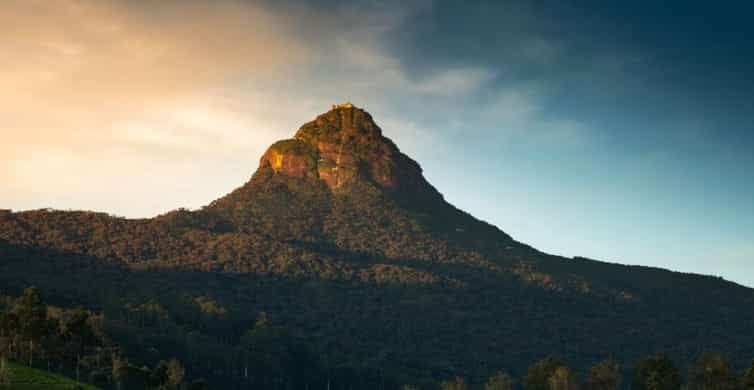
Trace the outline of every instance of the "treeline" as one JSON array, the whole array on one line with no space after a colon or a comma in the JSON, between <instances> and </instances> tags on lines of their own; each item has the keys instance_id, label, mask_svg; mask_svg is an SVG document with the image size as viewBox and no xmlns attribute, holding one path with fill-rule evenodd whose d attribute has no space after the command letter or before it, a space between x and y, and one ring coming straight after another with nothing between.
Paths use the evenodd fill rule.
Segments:
<instances>
[{"instance_id":1,"label":"treeline","mask_svg":"<svg viewBox=\"0 0 754 390\"><path fill-rule=\"evenodd\" d=\"M754 363L740 374L720 354L704 353L694 365L684 372L665 353L644 357L627 369L612 359L599 362L580 375L558 357L548 357L534 363L521 378L514 378L505 371L499 371L481 383L458 376L444 381L399 377L394 367L385 364L386 360L356 361L350 359L344 347L335 343L320 343L294 336L284 327L275 324L265 312L260 312L255 323L217 354L225 356L227 365L213 363L201 369L202 361L210 363L190 351L181 353L180 349L159 348L187 359L188 369L178 359L158 360L150 367L134 363L146 361L137 354L129 354L127 345L117 345L109 334L112 324L101 314L95 314L82 308L64 309L46 305L36 288L26 288L19 297L0 297L0 386L6 381L5 362L9 359L32 366L67 375L99 387L123 390L134 389L162 389L201 390L211 388L205 380L188 380L193 371L212 375L212 383L221 388L289 390L294 389L396 389L409 390L428 389L455 390L477 389L492 390L612 390L628 388L639 390L754 390ZM151 328L155 333L179 332L180 328L165 316L163 308L154 302L140 305L128 305L128 322L138 324L139 329ZM196 299L203 311L221 317L227 315L226 309L208 298ZM202 343L200 334L187 332L185 344L196 344L201 352L210 353L211 344Z\"/></svg>"},{"instance_id":2,"label":"treeline","mask_svg":"<svg viewBox=\"0 0 754 390\"><path fill-rule=\"evenodd\" d=\"M49 307L42 301L39 291L34 288L27 288L18 298L3 297L0 315L0 355L33 366L43 366L49 370L76 372L77 377L81 376L81 369L92 370L93 364L112 351L102 330L102 318L95 315L81 308L66 310Z\"/></svg>"},{"instance_id":3,"label":"treeline","mask_svg":"<svg viewBox=\"0 0 754 390\"><path fill-rule=\"evenodd\" d=\"M192 298L190 302L201 310L202 316L192 316L183 296L167 307L180 313L180 322L169 314L167 308L154 301L124 305L120 316L110 317L81 308L65 309L46 305L37 288L26 288L19 297L0 297L0 361L11 360L48 371L62 374L99 387L123 390L135 389L177 389L197 390L210 388L207 381L186 379L202 375L210 379L214 388L249 389L308 389L397 388L399 383L392 378L394 370L386 369L377 361L362 361L351 358L347 348L336 342L314 341L291 334L286 327L275 324L265 312L260 312L247 330L238 332L226 321L227 309L207 297ZM211 327L215 333L225 332L227 336L221 339L201 332Z\"/></svg>"},{"instance_id":4,"label":"treeline","mask_svg":"<svg viewBox=\"0 0 754 390\"><path fill-rule=\"evenodd\" d=\"M704 353L694 366L690 367L685 378L668 355L661 353L640 359L633 367L630 383L625 383L621 366L613 359L604 360L592 366L582 381L561 359L554 357L547 357L531 365L519 384L506 371L498 371L483 384L474 385L468 384L464 378L458 377L442 382L439 386L441 390L468 390L472 389L497 390L512 390L518 388L529 390L613 390L625 388L636 390L754 390L754 361L740 376L721 355L713 353ZM419 390L415 385L404 385L401 390Z\"/></svg>"},{"instance_id":5,"label":"treeline","mask_svg":"<svg viewBox=\"0 0 754 390\"><path fill-rule=\"evenodd\" d=\"M145 366L138 367L129 363L121 348L113 343L104 331L104 316L95 314L82 308L65 309L48 306L42 299L39 290L35 288L26 288L21 295L15 298L4 296L0 297L0 388L9 384L8 359L33 367L74 377L79 381L105 388L132 389L180 389L197 390L210 389L205 380L197 380L189 383L185 381L185 371L179 360L173 359L160 361L151 369Z\"/></svg>"}]
</instances>

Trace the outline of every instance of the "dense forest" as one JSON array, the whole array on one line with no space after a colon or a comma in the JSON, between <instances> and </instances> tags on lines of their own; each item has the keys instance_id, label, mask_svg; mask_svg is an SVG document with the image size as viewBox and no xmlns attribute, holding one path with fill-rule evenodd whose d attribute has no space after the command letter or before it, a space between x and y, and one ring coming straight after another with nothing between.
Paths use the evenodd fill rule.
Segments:
<instances>
[{"instance_id":1,"label":"dense forest","mask_svg":"<svg viewBox=\"0 0 754 390\"><path fill-rule=\"evenodd\" d=\"M331 389L392 388L408 385L430 388L457 376L472 386L482 386L499 371L507 370L517 387L526 384L530 363L552 354L569 363L568 371L547 368L547 384L556 371L565 384L587 380L592 365L612 355L626 384L634 384L634 363L661 350L667 354L659 362L677 367L694 366L706 351L715 351L728 358L731 373L745 369L754 355L754 290L718 278L544 254L450 205L421 175L421 168L383 135L368 113L356 108L336 108L301 127L294 139L272 145L249 182L199 210L177 210L149 219L129 219L89 211L0 211L0 285L7 296L23 297L28 286L37 286L48 303L44 311L36 307L38 320L45 312L45 336L29 344L29 335L13 323L24 305L7 297L4 307L8 331L14 333L8 358L74 376L106 387L116 382L112 369L115 360L134 368L134 377L167 377L159 372L181 372L188 382L203 378L214 388L327 388ZM42 339L64 347L63 356L53 358L57 350ZM463 388L460 380L448 382L448 388Z\"/></svg>"},{"instance_id":2,"label":"dense forest","mask_svg":"<svg viewBox=\"0 0 754 390\"><path fill-rule=\"evenodd\" d=\"M167 389L203 390L210 388L208 382L202 379L188 381L184 367L178 359L161 360L152 368L135 364L124 355L127 351L113 343L106 330L107 319L82 308L66 309L48 306L36 288L26 288L18 298L3 296L0 314L0 388L8 385L8 359L75 377L79 381L87 382L102 388L133 389ZM398 388L396 384L387 381L388 375L370 377L368 372L337 373L339 367L330 365L333 361L323 357L317 347L292 338L284 327L273 325L265 312L261 312L252 329L243 334L233 355L236 371L234 384L225 383L223 387L279 389ZM582 388L588 390L612 390L626 387L623 378L625 371L616 360L609 358L596 363L583 374L583 380L562 360L552 355L531 364L523 377L515 380L504 370L497 371L483 383L468 383L464 377L457 376L426 387L450 390L481 388L488 390L510 390L518 387L528 390L565 390ZM754 361L740 376L723 356L713 353L702 354L694 365L689 368L684 382L683 374L668 355L660 353L639 359L631 368L630 387L637 390L676 390L683 387L695 390L754 390ZM221 313L212 302L200 302L209 311ZM418 390L419 385L403 384L400 390Z\"/></svg>"}]
</instances>

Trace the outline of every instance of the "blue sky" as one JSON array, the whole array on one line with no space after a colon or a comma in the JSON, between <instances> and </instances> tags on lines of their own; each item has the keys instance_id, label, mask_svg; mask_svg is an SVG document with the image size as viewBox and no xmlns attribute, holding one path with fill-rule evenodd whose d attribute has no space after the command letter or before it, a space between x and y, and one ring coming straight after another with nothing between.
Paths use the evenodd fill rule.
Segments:
<instances>
[{"instance_id":1,"label":"blue sky","mask_svg":"<svg viewBox=\"0 0 754 390\"><path fill-rule=\"evenodd\" d=\"M468 2L312 1L308 2L166 1L159 6L146 2L73 0L47 3L11 2L0 11L0 20L9 32L0 47L0 77L4 143L0 148L0 207L94 209L133 217L150 216L178 207L199 207L247 180L267 145L293 134L297 127L335 103L350 100L371 112L388 136L422 165L429 180L455 205L499 227L517 239L551 253L716 275L754 287L754 201L754 27L749 20L752 9L743 2L720 4L688 2L521 1Z\"/></svg>"}]
</instances>

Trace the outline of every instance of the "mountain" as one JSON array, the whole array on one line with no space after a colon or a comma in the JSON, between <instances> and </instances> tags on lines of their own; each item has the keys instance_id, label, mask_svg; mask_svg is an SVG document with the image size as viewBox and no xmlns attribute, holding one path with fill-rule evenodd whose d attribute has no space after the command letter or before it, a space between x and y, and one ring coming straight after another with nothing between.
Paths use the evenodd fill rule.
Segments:
<instances>
[{"instance_id":1,"label":"mountain","mask_svg":"<svg viewBox=\"0 0 754 390\"><path fill-rule=\"evenodd\" d=\"M240 350L247 334L261 316L287 331L291 338L310 346L324 371L333 376L334 386L344 388L354 383L430 383L458 374L478 382L500 368L520 375L531 362L551 354L562 357L578 370L611 355L628 366L642 355L666 350L680 364L688 364L705 350L723 352L738 366L753 358L754 291L720 278L550 255L516 241L501 230L454 207L423 177L420 165L400 151L365 110L346 104L338 105L300 128L292 139L276 142L265 152L249 182L197 211L177 210L149 219L125 219L100 213L45 210L0 213L0 286L11 292L35 284L57 305L82 305L105 313L114 339L126 346L134 358L150 361L177 355L190 369L222 384L246 380ZM159 307L149 314L148 328L133 319L134 307Z\"/></svg>"}]
</instances>

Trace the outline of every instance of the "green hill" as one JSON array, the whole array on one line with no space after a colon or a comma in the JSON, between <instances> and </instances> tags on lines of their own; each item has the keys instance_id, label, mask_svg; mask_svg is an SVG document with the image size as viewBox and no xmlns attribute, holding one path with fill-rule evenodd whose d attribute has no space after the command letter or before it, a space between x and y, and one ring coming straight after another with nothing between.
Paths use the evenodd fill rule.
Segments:
<instances>
[{"instance_id":1,"label":"green hill","mask_svg":"<svg viewBox=\"0 0 754 390\"><path fill-rule=\"evenodd\" d=\"M0 389L19 390L97 390L98 388L78 382L72 379L59 375L13 363L9 363L10 383L10 387L4 387L0 386Z\"/></svg>"}]
</instances>

